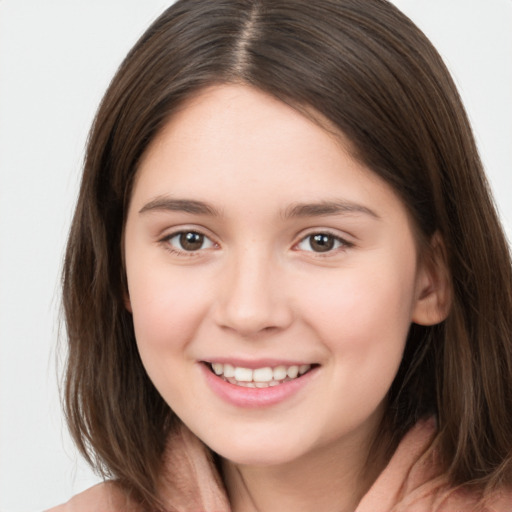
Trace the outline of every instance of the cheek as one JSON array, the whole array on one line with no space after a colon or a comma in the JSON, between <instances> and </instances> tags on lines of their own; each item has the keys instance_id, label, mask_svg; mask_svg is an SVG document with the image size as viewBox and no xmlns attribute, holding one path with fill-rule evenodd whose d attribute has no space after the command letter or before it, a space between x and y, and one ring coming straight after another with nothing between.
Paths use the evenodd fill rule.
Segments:
<instances>
[{"instance_id":1,"label":"cheek","mask_svg":"<svg viewBox=\"0 0 512 512\"><path fill-rule=\"evenodd\" d=\"M129 289L136 339L142 356L147 353L157 356L182 348L191 340L205 315L206 303L205 299L206 295L205 290L198 286L200 280L193 280L187 279L187 272L172 272L167 268L161 269L155 265L152 270L148 271L148 267L140 274L136 271L129 275Z\"/></svg>"},{"instance_id":2,"label":"cheek","mask_svg":"<svg viewBox=\"0 0 512 512\"><path fill-rule=\"evenodd\" d=\"M362 268L362 270L341 272L336 275L327 275L310 283L307 294L302 294L303 310L309 312L307 316L310 322L323 327L336 338L336 331L349 337L351 333L356 336L360 333L369 341L373 339L372 330L376 335L397 332L407 332L411 320L414 301L414 280L411 274L396 272L381 273L376 270Z\"/></svg>"},{"instance_id":3,"label":"cheek","mask_svg":"<svg viewBox=\"0 0 512 512\"><path fill-rule=\"evenodd\" d=\"M358 382L362 393L367 392L366 385L387 388L393 379L400 363L411 322L415 293L415 268L412 264L401 265L400 260L396 261L390 257L389 264L380 266L375 265L340 271L337 275L331 275L311 285L309 294L304 296L302 310L307 312L305 316L308 325L317 332L322 341L330 352L337 369L343 368L338 377L352 383ZM381 266L387 267L385 273Z\"/></svg>"},{"instance_id":4,"label":"cheek","mask_svg":"<svg viewBox=\"0 0 512 512\"><path fill-rule=\"evenodd\" d=\"M193 389L184 389L182 384L194 378L194 374L189 373L195 368L195 364L182 364L195 362L191 347L206 313L206 289L199 287L200 282L187 277L186 270L174 272L166 266L148 265L140 275L135 271L129 277L129 288L136 341L141 360L149 377L166 402L177 410L186 409L186 403L197 403L198 397Z\"/></svg>"},{"instance_id":5,"label":"cheek","mask_svg":"<svg viewBox=\"0 0 512 512\"><path fill-rule=\"evenodd\" d=\"M366 271L361 273L355 272L337 280L331 278L329 283L318 283L317 293L311 294L307 318L309 328L314 329L330 355L325 369L329 374L332 386L326 387L324 396L317 406L322 410L330 410L328 423L331 437L339 434L335 426L347 421L354 428L379 409L388 392L400 365L411 320L412 280L398 273L392 278L389 273L384 276L378 272ZM329 404L339 404L332 410Z\"/></svg>"}]
</instances>

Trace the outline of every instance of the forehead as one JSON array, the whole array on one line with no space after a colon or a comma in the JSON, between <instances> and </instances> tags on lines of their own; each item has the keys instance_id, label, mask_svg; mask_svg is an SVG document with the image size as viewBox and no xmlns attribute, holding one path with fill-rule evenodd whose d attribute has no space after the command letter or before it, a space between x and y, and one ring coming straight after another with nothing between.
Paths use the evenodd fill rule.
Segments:
<instances>
[{"instance_id":1,"label":"forehead","mask_svg":"<svg viewBox=\"0 0 512 512\"><path fill-rule=\"evenodd\" d=\"M216 202L224 208L228 202L248 205L255 200L261 200L269 207L273 205L282 209L286 203L334 200L339 196L354 202L370 204L381 196L402 205L392 190L383 180L353 157L350 145L346 138L318 113L306 109L298 110L257 89L238 85L221 85L205 89L182 104L150 145L139 166L134 192L134 196L155 197L162 194L187 196Z\"/></svg>"},{"instance_id":2,"label":"forehead","mask_svg":"<svg viewBox=\"0 0 512 512\"><path fill-rule=\"evenodd\" d=\"M181 139L191 143L195 139L204 146L206 142L212 146L225 143L224 137L229 137L232 145L242 141L246 146L263 143L262 129L269 131L274 126L279 125L280 138L276 138L274 133L264 141L269 146L281 144L285 138L298 140L303 137L309 139L314 135L330 139L331 145L339 145L344 151L351 152L351 143L333 123L311 107L298 104L286 103L252 86L237 84L217 84L200 90L184 101L174 110L168 121L150 144L145 156L155 151L164 141L168 142L171 137L177 142ZM236 138L232 137L233 133L228 130L236 130Z\"/></svg>"}]
</instances>

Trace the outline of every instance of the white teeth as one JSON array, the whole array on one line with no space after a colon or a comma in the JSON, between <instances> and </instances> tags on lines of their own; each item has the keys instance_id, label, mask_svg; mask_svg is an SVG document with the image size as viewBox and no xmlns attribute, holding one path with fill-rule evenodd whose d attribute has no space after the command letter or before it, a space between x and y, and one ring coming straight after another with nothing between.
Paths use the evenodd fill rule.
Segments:
<instances>
[{"instance_id":1,"label":"white teeth","mask_svg":"<svg viewBox=\"0 0 512 512\"><path fill-rule=\"evenodd\" d=\"M273 373L272 368L268 367L264 367L266 368L261 368L253 370L253 380L257 382L270 382L273 378Z\"/></svg>"},{"instance_id":2,"label":"white teeth","mask_svg":"<svg viewBox=\"0 0 512 512\"><path fill-rule=\"evenodd\" d=\"M286 379L287 373L287 368L284 366L279 366L273 369L273 379L277 381Z\"/></svg>"},{"instance_id":3,"label":"white teeth","mask_svg":"<svg viewBox=\"0 0 512 512\"><path fill-rule=\"evenodd\" d=\"M245 368L240 367L236 367L234 371L234 379L240 382L251 382L253 379L253 370Z\"/></svg>"},{"instance_id":4,"label":"white teeth","mask_svg":"<svg viewBox=\"0 0 512 512\"><path fill-rule=\"evenodd\" d=\"M235 367L229 364L223 364L224 368L223 373L225 378L230 378L235 376Z\"/></svg>"},{"instance_id":5,"label":"white teeth","mask_svg":"<svg viewBox=\"0 0 512 512\"><path fill-rule=\"evenodd\" d=\"M212 366L212 368L216 375L221 375L224 371L223 365L220 363L213 363Z\"/></svg>"},{"instance_id":6,"label":"white teeth","mask_svg":"<svg viewBox=\"0 0 512 512\"><path fill-rule=\"evenodd\" d=\"M310 364L286 366L280 365L274 368L266 367L252 369L241 367L236 367L230 364L212 363L211 368L215 374L222 377L227 381L233 384L245 387L260 388L275 386L287 381L292 380L302 375L312 368Z\"/></svg>"},{"instance_id":7,"label":"white teeth","mask_svg":"<svg viewBox=\"0 0 512 512\"><path fill-rule=\"evenodd\" d=\"M308 371L311 367L312 366L308 364L304 364L299 366L299 375L301 375Z\"/></svg>"},{"instance_id":8,"label":"white teeth","mask_svg":"<svg viewBox=\"0 0 512 512\"><path fill-rule=\"evenodd\" d=\"M299 367L297 366L290 366L287 370L287 376L291 379L293 379L297 377L299 371Z\"/></svg>"}]
</instances>

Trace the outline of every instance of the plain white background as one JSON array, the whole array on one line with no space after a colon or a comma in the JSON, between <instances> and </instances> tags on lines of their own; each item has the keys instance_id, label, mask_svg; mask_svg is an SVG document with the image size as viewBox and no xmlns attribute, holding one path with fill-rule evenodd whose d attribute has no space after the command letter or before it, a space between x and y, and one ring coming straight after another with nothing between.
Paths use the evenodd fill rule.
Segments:
<instances>
[{"instance_id":1,"label":"plain white background","mask_svg":"<svg viewBox=\"0 0 512 512\"><path fill-rule=\"evenodd\" d=\"M159 0L0 0L0 509L4 512L38 511L61 502L97 481L73 449L61 417L57 384L59 277L65 240L79 183L81 162L88 129L101 96L124 55L153 19L171 2ZM481 152L509 239L512 235L512 6L512 0L395 0L396 4L424 30L444 57L455 78L472 121Z\"/></svg>"}]
</instances>

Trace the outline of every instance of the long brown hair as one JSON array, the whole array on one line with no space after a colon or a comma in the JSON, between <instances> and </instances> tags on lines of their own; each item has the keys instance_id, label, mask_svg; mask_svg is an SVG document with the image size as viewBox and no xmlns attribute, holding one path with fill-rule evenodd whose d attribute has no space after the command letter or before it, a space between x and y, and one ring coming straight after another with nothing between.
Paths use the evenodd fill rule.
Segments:
<instances>
[{"instance_id":1,"label":"long brown hair","mask_svg":"<svg viewBox=\"0 0 512 512\"><path fill-rule=\"evenodd\" d=\"M510 255L488 188L469 123L454 83L434 47L411 21L385 0L178 0L155 21L127 56L103 98L90 135L79 198L69 237L63 276L63 297L69 344L69 354L65 384L65 408L71 432L84 456L105 475L114 478L150 507L157 508L156 484L166 437L175 422L174 414L155 389L142 366L136 347L131 316L124 306L125 279L122 259L121 236L137 165L151 141L182 102L206 86L218 83L240 83L252 85L299 109L320 112L351 141L357 157L393 187L407 207L425 247L436 232L443 239L451 280L453 303L447 321L433 327L411 326L402 364L390 391L386 420L397 441L421 416L437 414L439 427L438 442L446 474L454 485L473 484L487 490L512 479L512 279Z\"/></svg>"}]
</instances>

